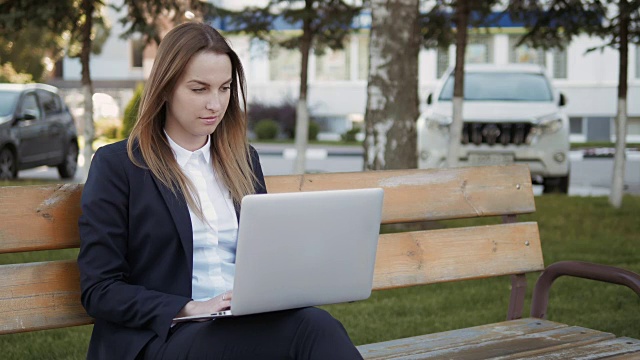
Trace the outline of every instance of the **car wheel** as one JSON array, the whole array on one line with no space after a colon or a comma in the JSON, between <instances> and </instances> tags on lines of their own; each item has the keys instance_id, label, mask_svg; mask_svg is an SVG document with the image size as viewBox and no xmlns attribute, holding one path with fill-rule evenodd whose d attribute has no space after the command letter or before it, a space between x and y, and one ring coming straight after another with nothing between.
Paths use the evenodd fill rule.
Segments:
<instances>
[{"instance_id":1,"label":"car wheel","mask_svg":"<svg viewBox=\"0 0 640 360\"><path fill-rule=\"evenodd\" d=\"M77 169L77 160L79 151L78 146L75 142L72 142L67 150L65 158L63 162L57 166L59 174L62 179L69 179L73 178Z\"/></svg>"},{"instance_id":2,"label":"car wheel","mask_svg":"<svg viewBox=\"0 0 640 360\"><path fill-rule=\"evenodd\" d=\"M15 154L9 148L5 148L0 151L0 180L9 180L17 178L17 162Z\"/></svg>"},{"instance_id":3,"label":"car wheel","mask_svg":"<svg viewBox=\"0 0 640 360\"><path fill-rule=\"evenodd\" d=\"M569 182L569 175L561 177L548 177L544 178L543 183L543 193L559 193L568 194Z\"/></svg>"}]
</instances>

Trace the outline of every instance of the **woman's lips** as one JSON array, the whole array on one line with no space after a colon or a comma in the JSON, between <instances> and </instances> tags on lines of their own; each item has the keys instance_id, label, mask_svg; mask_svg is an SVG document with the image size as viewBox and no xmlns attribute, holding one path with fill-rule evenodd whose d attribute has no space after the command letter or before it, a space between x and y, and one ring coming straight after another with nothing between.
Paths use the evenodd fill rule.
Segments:
<instances>
[{"instance_id":1,"label":"woman's lips","mask_svg":"<svg viewBox=\"0 0 640 360\"><path fill-rule=\"evenodd\" d=\"M202 117L200 118L205 124L210 125L215 124L217 121L217 117Z\"/></svg>"}]
</instances>

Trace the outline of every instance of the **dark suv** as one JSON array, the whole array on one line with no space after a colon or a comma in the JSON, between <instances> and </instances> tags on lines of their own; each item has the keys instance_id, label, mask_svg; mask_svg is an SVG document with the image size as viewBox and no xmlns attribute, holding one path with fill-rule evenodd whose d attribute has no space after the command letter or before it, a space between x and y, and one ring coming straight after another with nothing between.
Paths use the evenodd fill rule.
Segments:
<instances>
[{"instance_id":1,"label":"dark suv","mask_svg":"<svg viewBox=\"0 0 640 360\"><path fill-rule=\"evenodd\" d=\"M45 165L50 166L56 166L62 179L72 179L77 169L78 148L77 132L74 120L68 108L58 94L57 88L42 84L0 84L0 180L12 179L17 177L18 170L26 169Z\"/></svg>"}]
</instances>

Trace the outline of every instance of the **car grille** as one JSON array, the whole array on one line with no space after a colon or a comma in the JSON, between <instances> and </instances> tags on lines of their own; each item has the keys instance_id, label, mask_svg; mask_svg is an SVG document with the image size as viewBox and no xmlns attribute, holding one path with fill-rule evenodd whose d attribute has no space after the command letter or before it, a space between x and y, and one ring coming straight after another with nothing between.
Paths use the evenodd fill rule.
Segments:
<instances>
[{"instance_id":1,"label":"car grille","mask_svg":"<svg viewBox=\"0 0 640 360\"><path fill-rule=\"evenodd\" d=\"M461 144L473 144L478 145L483 144L494 145L498 144L505 145L520 145L525 144L528 136L532 128L532 124L524 122L508 123L494 123L472 122L464 122L461 140Z\"/></svg>"}]
</instances>

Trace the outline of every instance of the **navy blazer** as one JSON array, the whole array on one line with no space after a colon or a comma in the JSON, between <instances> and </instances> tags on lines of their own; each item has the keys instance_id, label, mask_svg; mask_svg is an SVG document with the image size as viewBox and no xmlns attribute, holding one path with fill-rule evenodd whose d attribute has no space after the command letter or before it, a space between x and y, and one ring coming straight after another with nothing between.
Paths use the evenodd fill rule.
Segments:
<instances>
[{"instance_id":1,"label":"navy blazer","mask_svg":"<svg viewBox=\"0 0 640 360\"><path fill-rule=\"evenodd\" d=\"M174 194L148 170L135 166L127 155L126 140L100 148L95 154L82 195L82 214L79 220L81 243L78 261L83 305L89 315L96 319L87 355L88 359L134 359L144 346L155 336L165 340L169 335L172 319L191 299L193 258L192 229L188 207L182 193ZM266 193L266 186L256 150L251 148L251 160L254 173L258 180L255 189L257 193ZM239 204L235 212L239 217Z\"/></svg>"}]
</instances>

